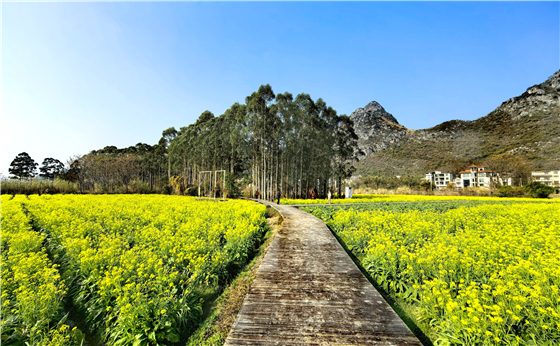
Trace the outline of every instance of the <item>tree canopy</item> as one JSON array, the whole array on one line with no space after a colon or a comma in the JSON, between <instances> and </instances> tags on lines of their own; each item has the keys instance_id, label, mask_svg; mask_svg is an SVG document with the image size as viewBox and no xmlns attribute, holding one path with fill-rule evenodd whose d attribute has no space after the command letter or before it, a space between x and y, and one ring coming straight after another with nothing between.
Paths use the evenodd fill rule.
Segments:
<instances>
[{"instance_id":1,"label":"tree canopy","mask_svg":"<svg viewBox=\"0 0 560 346\"><path fill-rule=\"evenodd\" d=\"M209 111L203 112L194 124L181 128L170 143L168 153L174 174L183 174L189 184L194 184L198 178L198 171L224 169L237 176L248 176L252 182L252 192L258 189L265 198L272 197L273 192L279 189L286 195L306 196L311 189L316 189L323 194L337 182L340 187L341 180L351 175L354 170L353 164L357 159L357 137L354 131L352 120L346 116L338 116L336 111L321 99L314 101L308 94L302 93L294 97L289 92L275 94L269 84L261 86L258 90L247 97L244 104L235 103L221 115L216 117Z\"/></svg>"},{"instance_id":2,"label":"tree canopy","mask_svg":"<svg viewBox=\"0 0 560 346\"><path fill-rule=\"evenodd\" d=\"M53 180L57 176L61 175L64 171L64 164L60 161L56 159L52 158L45 158L39 170L41 172L40 176L43 178Z\"/></svg>"},{"instance_id":3,"label":"tree canopy","mask_svg":"<svg viewBox=\"0 0 560 346\"><path fill-rule=\"evenodd\" d=\"M36 173L36 169L38 165L26 152L22 152L16 156L10 165L9 172L12 178L21 179L33 178Z\"/></svg>"}]
</instances>

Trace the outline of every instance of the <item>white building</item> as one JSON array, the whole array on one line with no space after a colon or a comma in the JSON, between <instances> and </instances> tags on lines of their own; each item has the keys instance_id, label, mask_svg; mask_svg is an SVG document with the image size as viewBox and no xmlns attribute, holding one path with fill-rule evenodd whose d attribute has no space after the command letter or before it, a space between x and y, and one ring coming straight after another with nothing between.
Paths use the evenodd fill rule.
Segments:
<instances>
[{"instance_id":1,"label":"white building","mask_svg":"<svg viewBox=\"0 0 560 346\"><path fill-rule=\"evenodd\" d=\"M449 183L453 183L453 181L455 177L455 175L451 173L443 173L439 171L436 171L432 172L426 173L425 180L433 182L431 183L438 188L443 188L447 187Z\"/></svg>"},{"instance_id":2,"label":"white building","mask_svg":"<svg viewBox=\"0 0 560 346\"><path fill-rule=\"evenodd\" d=\"M459 177L455 181L455 187L467 188L468 187L491 187L496 184L505 185L512 185L512 180L507 173L500 177L500 174L494 171L490 170L483 166L470 165L469 170L459 172Z\"/></svg>"},{"instance_id":3,"label":"white building","mask_svg":"<svg viewBox=\"0 0 560 346\"><path fill-rule=\"evenodd\" d=\"M534 171L531 173L532 179L533 181L540 182L549 186L550 186L558 188L560 187L560 170L547 170L545 171Z\"/></svg>"}]
</instances>

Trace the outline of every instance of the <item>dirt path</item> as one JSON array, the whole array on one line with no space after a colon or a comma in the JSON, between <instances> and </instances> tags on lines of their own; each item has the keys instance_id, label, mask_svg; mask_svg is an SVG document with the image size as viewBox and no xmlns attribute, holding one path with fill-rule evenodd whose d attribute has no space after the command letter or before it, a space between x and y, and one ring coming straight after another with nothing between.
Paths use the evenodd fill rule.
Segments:
<instances>
[{"instance_id":1,"label":"dirt path","mask_svg":"<svg viewBox=\"0 0 560 346\"><path fill-rule=\"evenodd\" d=\"M258 200L264 204L272 206L282 214L284 221L264 258L227 339L224 345L422 345L419 341L355 265L324 223L317 218L296 208Z\"/></svg>"}]
</instances>

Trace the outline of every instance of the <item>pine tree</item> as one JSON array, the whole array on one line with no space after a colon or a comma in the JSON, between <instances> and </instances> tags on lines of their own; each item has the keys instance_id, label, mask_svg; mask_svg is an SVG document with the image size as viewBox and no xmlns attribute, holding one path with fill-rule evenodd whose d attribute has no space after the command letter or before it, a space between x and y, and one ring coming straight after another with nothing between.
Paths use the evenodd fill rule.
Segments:
<instances>
[{"instance_id":1,"label":"pine tree","mask_svg":"<svg viewBox=\"0 0 560 346\"><path fill-rule=\"evenodd\" d=\"M21 179L28 178L34 178L36 171L36 167L39 165L25 152L21 152L23 153L18 154L10 164L9 173L12 174L11 178Z\"/></svg>"}]
</instances>

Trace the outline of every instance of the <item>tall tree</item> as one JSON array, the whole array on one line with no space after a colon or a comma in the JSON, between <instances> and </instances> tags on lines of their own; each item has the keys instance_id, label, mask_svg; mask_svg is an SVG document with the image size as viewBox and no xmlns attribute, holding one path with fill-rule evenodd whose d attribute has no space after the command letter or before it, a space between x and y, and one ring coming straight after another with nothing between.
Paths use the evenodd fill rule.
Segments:
<instances>
[{"instance_id":1,"label":"tall tree","mask_svg":"<svg viewBox=\"0 0 560 346\"><path fill-rule=\"evenodd\" d=\"M20 179L24 179L33 178L36 173L36 169L38 165L26 152L21 152L23 153L18 154L10 164L9 173L12 174L12 178Z\"/></svg>"},{"instance_id":2,"label":"tall tree","mask_svg":"<svg viewBox=\"0 0 560 346\"><path fill-rule=\"evenodd\" d=\"M64 164L57 159L51 158L45 158L39 170L41 172L40 176L43 178L52 180L56 177L60 175L64 172Z\"/></svg>"},{"instance_id":3,"label":"tall tree","mask_svg":"<svg viewBox=\"0 0 560 346\"><path fill-rule=\"evenodd\" d=\"M336 133L335 158L335 174L338 184L338 195L341 196L341 191L342 179L348 178L355 170L353 163L357 161L359 156L364 155L357 146L358 137L355 132L353 122L347 115L341 115L339 118L339 124Z\"/></svg>"},{"instance_id":4,"label":"tall tree","mask_svg":"<svg viewBox=\"0 0 560 346\"><path fill-rule=\"evenodd\" d=\"M69 164L69 169L60 175L60 178L64 180L76 183L80 183L80 177L81 169L80 164L79 157L73 157L75 158L70 158L67 162L68 166Z\"/></svg>"},{"instance_id":5,"label":"tall tree","mask_svg":"<svg viewBox=\"0 0 560 346\"><path fill-rule=\"evenodd\" d=\"M176 129L174 127L170 127L162 132L162 139L163 141L160 140L160 144L166 145L165 146L166 150L167 149L169 145L175 137L176 137L177 133ZM171 175L171 156L168 150L167 154L168 164L168 179L170 179Z\"/></svg>"}]
</instances>

